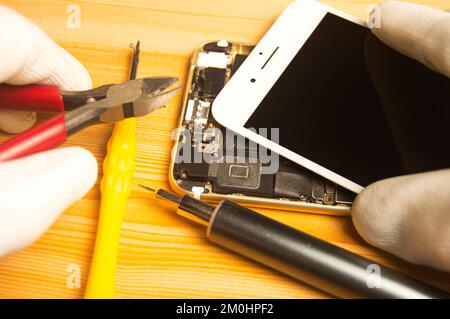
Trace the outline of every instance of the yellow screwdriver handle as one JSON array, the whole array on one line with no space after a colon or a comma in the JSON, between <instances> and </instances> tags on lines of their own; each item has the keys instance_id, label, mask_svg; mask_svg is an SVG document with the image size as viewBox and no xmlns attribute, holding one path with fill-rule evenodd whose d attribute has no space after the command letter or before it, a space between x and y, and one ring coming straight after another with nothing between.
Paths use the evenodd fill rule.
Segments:
<instances>
[{"instance_id":1,"label":"yellow screwdriver handle","mask_svg":"<svg viewBox=\"0 0 450 319\"><path fill-rule=\"evenodd\" d=\"M120 237L121 227L127 200L131 193L131 189L136 151L136 118L129 118L115 124L112 134L108 143L106 156L103 165L103 177L100 184L101 198L101 202L97 230L97 235L88 280L85 291L85 298L97 299L100 298L114 298L115 275Z\"/></svg>"}]
</instances>

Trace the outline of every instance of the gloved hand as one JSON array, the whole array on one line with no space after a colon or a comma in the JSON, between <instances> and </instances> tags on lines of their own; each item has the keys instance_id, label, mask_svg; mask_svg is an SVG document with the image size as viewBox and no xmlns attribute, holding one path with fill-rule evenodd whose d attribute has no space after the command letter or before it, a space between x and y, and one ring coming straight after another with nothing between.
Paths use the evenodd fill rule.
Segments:
<instances>
[{"instance_id":1,"label":"gloved hand","mask_svg":"<svg viewBox=\"0 0 450 319\"><path fill-rule=\"evenodd\" d=\"M32 243L52 224L59 214L84 195L94 185L97 175L97 162L90 152L78 147L71 147L44 152L18 160L0 163L0 256L22 248ZM91 88L91 79L85 68L67 52L50 39L47 35L32 23L14 11L4 6L0 6L0 82L17 85L22 85L34 83L55 85L65 90L83 90ZM0 110L0 130L10 133L19 133L31 127L36 119L35 113L26 112L16 112Z\"/></svg>"},{"instance_id":2,"label":"gloved hand","mask_svg":"<svg viewBox=\"0 0 450 319\"><path fill-rule=\"evenodd\" d=\"M352 209L352 217L354 225L362 237L371 244L411 262L450 272L450 169L393 178L377 182L367 187L357 196ZM436 71L450 77L450 13L418 5L396 1L385 1L378 6L381 28L372 28L373 32L381 41L402 53L421 62Z\"/></svg>"}]
</instances>

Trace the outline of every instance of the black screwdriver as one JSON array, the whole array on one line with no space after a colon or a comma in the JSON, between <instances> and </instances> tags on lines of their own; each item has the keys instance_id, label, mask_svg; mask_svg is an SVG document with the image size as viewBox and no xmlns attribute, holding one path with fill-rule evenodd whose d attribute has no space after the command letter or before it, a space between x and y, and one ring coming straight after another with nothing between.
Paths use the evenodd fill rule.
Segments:
<instances>
[{"instance_id":1,"label":"black screwdriver","mask_svg":"<svg viewBox=\"0 0 450 319\"><path fill-rule=\"evenodd\" d=\"M215 207L187 195L179 197L162 189L155 190L143 185L139 186L156 193L157 197L177 204L177 212L183 216L207 226L207 237L213 242L304 282L338 297L347 298L449 298L449 294L425 283L412 278L334 245L290 227L228 200L223 200Z\"/></svg>"}]
</instances>

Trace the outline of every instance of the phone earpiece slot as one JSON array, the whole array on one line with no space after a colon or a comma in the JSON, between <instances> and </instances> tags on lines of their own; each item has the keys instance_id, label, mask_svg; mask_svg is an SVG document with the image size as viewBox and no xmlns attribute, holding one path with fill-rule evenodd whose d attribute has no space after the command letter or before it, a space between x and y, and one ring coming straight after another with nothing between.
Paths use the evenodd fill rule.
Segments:
<instances>
[{"instance_id":1,"label":"phone earpiece slot","mask_svg":"<svg viewBox=\"0 0 450 319\"><path fill-rule=\"evenodd\" d=\"M280 47L276 47L275 49L266 61L261 68L261 70L264 69L264 68L268 63L277 51L279 48Z\"/></svg>"}]
</instances>

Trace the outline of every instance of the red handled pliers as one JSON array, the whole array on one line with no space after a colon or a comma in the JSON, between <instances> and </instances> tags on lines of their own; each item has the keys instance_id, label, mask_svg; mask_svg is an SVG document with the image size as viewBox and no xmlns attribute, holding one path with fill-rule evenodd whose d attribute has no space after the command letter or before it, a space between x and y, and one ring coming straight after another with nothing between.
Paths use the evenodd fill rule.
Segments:
<instances>
[{"instance_id":1,"label":"red handled pliers","mask_svg":"<svg viewBox=\"0 0 450 319\"><path fill-rule=\"evenodd\" d=\"M178 78L170 77L151 77L127 81L121 84L112 84L85 91L60 91L57 87L41 85L15 86L0 84L0 109L6 109L24 111L51 112L60 112L56 116L0 144L0 162L18 158L53 148L63 143L68 136L90 125L102 122L115 122L130 117L144 116L165 105L169 99L179 91L180 87L166 91L165 90L177 82Z\"/></svg>"}]
</instances>

